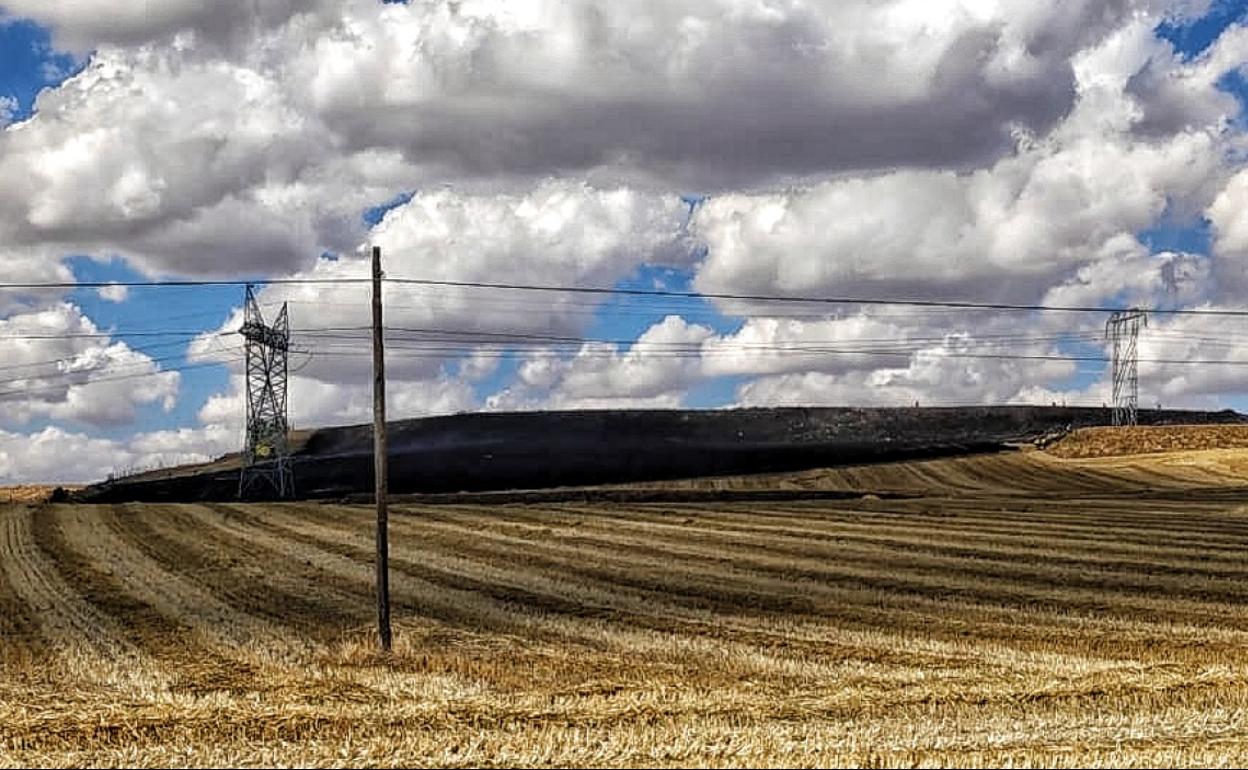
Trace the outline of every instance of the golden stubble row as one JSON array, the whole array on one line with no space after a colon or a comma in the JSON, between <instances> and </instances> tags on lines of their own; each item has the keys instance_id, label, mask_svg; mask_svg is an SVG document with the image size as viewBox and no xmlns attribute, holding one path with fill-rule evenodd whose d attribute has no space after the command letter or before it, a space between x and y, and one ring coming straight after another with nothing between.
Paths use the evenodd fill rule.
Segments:
<instances>
[{"instance_id":1,"label":"golden stubble row","mask_svg":"<svg viewBox=\"0 0 1248 770\"><path fill-rule=\"evenodd\" d=\"M0 765L798 765L1236 765L1248 759L1248 616L1239 606L1244 573L1230 556L1248 540L1240 503L1201 501L1186 519L1172 498L1079 493L1062 504L1061 474L1043 505L1012 494L943 495L911 500L679 505L397 506L392 534L397 647L386 657L371 646L371 510L347 506L11 506L0 509L0 674Z\"/></svg>"}]
</instances>

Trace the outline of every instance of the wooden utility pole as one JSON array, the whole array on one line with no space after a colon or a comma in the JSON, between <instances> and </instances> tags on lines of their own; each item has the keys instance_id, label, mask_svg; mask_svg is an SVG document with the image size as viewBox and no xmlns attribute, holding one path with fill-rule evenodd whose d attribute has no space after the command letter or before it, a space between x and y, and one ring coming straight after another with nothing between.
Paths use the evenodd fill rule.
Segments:
<instances>
[{"instance_id":1,"label":"wooden utility pole","mask_svg":"<svg viewBox=\"0 0 1248 770\"><path fill-rule=\"evenodd\" d=\"M390 610L388 552L388 462L386 424L386 393L382 289L381 248L373 247L372 256L373 297L374 407L375 496L377 516L376 545L376 577L379 643L383 651L391 651L392 645Z\"/></svg>"}]
</instances>

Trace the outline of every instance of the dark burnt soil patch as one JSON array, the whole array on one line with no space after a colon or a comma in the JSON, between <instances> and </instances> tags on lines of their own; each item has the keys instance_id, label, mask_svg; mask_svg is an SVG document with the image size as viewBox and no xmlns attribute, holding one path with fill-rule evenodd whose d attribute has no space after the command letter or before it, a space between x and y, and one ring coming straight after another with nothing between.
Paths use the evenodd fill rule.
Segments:
<instances>
[{"instance_id":1,"label":"dark burnt soil patch","mask_svg":"<svg viewBox=\"0 0 1248 770\"><path fill-rule=\"evenodd\" d=\"M701 411L600 411L470 414L397 422L389 426L391 491L397 494L481 492L503 490L534 490L673 479L777 472L1000 451L1017 444L1050 441L1070 430L1109 423L1107 409L1050 407L969 407L965 408L797 408ZM304 499L333 499L370 492L373 485L372 426L313 430L294 457L297 492ZM233 501L237 495L237 469L202 468L97 484L73 496L83 503ZM1238 424L1248 422L1240 413L1140 410L1140 422L1147 425Z\"/></svg>"}]
</instances>

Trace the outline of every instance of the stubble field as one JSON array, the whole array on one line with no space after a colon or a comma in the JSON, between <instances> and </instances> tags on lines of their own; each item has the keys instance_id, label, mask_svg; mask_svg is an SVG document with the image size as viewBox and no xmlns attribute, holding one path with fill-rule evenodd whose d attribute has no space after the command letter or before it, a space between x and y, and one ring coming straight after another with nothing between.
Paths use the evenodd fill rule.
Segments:
<instances>
[{"instance_id":1,"label":"stubble field","mask_svg":"<svg viewBox=\"0 0 1248 770\"><path fill-rule=\"evenodd\" d=\"M1248 502L1244 452L1218 451L1074 461L1028 453L794 476L790 486L869 489L907 494L900 499L684 504L398 505L392 519L396 652L385 658L372 650L372 510L338 505L4 506L0 510L0 760L1 765L1003 765L1243 765L1248 762Z\"/></svg>"}]
</instances>

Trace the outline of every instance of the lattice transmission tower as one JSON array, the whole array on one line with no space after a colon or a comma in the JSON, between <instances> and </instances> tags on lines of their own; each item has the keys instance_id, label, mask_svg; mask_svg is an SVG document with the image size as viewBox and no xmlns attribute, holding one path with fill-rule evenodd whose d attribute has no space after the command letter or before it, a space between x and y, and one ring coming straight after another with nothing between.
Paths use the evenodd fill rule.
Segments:
<instances>
[{"instance_id":1,"label":"lattice transmission tower","mask_svg":"<svg viewBox=\"0 0 1248 770\"><path fill-rule=\"evenodd\" d=\"M252 286L248 285L246 293L245 318L241 333L246 341L247 428L239 486L239 498L244 499L258 486L271 489L280 500L294 496L294 478L290 458L288 408L288 393L290 337L288 306L284 304L273 325L266 324Z\"/></svg>"},{"instance_id":2,"label":"lattice transmission tower","mask_svg":"<svg viewBox=\"0 0 1248 770\"><path fill-rule=\"evenodd\" d=\"M1112 342L1112 378L1113 426L1135 426L1138 421L1138 340L1141 327L1147 327L1147 315L1145 311L1137 309L1114 312L1106 326L1106 338Z\"/></svg>"}]
</instances>

